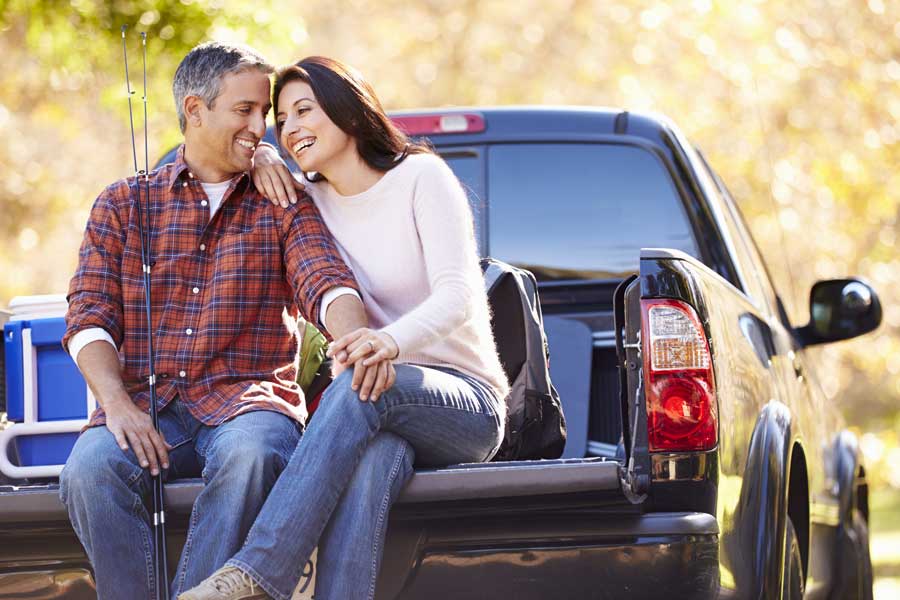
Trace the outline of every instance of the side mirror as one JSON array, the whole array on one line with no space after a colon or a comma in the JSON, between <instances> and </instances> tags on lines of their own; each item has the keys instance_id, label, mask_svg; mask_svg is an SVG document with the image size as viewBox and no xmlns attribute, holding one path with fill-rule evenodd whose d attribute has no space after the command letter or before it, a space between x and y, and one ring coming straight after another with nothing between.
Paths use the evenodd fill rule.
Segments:
<instances>
[{"instance_id":1,"label":"side mirror","mask_svg":"<svg viewBox=\"0 0 900 600\"><path fill-rule=\"evenodd\" d=\"M858 279L822 280L813 285L810 295L810 323L796 331L803 345L807 346L844 340L859 336L872 331L878 327L882 318L882 308L876 292L869 285Z\"/></svg>"}]
</instances>

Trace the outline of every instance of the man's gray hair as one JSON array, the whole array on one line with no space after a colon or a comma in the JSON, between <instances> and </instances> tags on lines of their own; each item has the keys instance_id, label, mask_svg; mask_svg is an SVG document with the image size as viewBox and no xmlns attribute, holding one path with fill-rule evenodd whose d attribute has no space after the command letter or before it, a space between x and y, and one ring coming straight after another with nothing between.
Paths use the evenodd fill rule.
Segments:
<instances>
[{"instance_id":1,"label":"man's gray hair","mask_svg":"<svg viewBox=\"0 0 900 600\"><path fill-rule=\"evenodd\" d=\"M184 58L177 69L173 84L173 93L180 127L183 134L187 125L183 105L185 97L193 95L200 97L208 108L213 108L213 104L220 93L222 81L226 75L236 73L255 68L267 74L273 73L274 69L259 53L249 47L218 42L206 42L195 47Z\"/></svg>"}]
</instances>

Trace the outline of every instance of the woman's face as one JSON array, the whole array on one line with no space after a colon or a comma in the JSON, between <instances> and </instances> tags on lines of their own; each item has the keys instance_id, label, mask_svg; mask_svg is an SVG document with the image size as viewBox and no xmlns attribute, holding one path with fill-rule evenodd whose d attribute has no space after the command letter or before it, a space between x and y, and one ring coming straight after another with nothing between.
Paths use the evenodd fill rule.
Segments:
<instances>
[{"instance_id":1,"label":"woman's face","mask_svg":"<svg viewBox=\"0 0 900 600\"><path fill-rule=\"evenodd\" d=\"M281 134L279 142L304 172L319 172L327 177L329 166L336 160L356 151L354 140L337 126L328 116L318 103L310 86L306 82L294 80L283 86L277 99L277 108L276 121L280 126Z\"/></svg>"}]
</instances>

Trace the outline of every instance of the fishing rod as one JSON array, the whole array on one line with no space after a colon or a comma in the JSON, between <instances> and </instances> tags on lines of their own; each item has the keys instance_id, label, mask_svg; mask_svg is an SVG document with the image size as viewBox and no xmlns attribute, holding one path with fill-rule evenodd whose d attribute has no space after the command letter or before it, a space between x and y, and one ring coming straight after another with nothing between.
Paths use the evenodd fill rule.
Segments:
<instances>
[{"instance_id":1,"label":"fishing rod","mask_svg":"<svg viewBox=\"0 0 900 600\"><path fill-rule=\"evenodd\" d=\"M153 345L151 297L151 239L149 227L151 222L150 213L149 153L148 130L146 49L146 32L141 32L143 56L143 105L144 127L145 168L139 171L137 158L133 119L132 98L134 92L131 88L128 69L127 46L125 33L127 26L123 25L121 30L122 34L126 84L134 165L136 180L135 199L140 246L145 300L145 313L147 325L147 346L148 354L150 402L150 415L155 431L159 433L159 421L155 365ZM154 570L156 581L155 597L159 600L169 600L168 581L168 568L165 519L163 479L161 472L152 477L152 514L154 534ZM142 185L145 191L147 219L147 229L144 228L143 209L141 202L141 189Z\"/></svg>"}]
</instances>

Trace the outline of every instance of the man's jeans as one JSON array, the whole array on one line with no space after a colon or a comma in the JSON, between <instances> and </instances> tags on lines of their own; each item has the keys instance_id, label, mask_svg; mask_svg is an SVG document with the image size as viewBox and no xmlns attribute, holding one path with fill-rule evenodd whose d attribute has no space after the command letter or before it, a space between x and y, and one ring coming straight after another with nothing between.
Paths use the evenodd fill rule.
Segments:
<instances>
[{"instance_id":1,"label":"man's jeans","mask_svg":"<svg viewBox=\"0 0 900 600\"><path fill-rule=\"evenodd\" d=\"M319 544L316 600L373 598L390 506L413 473L413 463L424 466L441 466L455 463L484 461L492 457L502 440L499 401L491 390L476 380L452 370L396 364L397 382L375 402L361 401L351 387L352 371L343 372L327 389L311 423L251 529L246 545L228 564L239 567L253 577L265 591L278 600L289 599L314 548Z\"/></svg>"},{"instance_id":2,"label":"man's jeans","mask_svg":"<svg viewBox=\"0 0 900 600\"><path fill-rule=\"evenodd\" d=\"M283 414L267 411L245 413L219 426L206 426L192 416L177 399L160 412L160 428L170 447L169 468L162 473L166 480L202 476L205 484L194 505L184 548L172 586L172 597L198 584L218 568L241 547L256 515L279 474L287 463L300 437L299 425ZM104 425L86 430L78 440L60 476L60 495L67 508L70 519L94 569L98 595L100 599L153 598L156 575L153 571L153 536L144 499L152 492L149 470L140 467L133 452L120 450L113 436Z\"/></svg>"}]
</instances>

